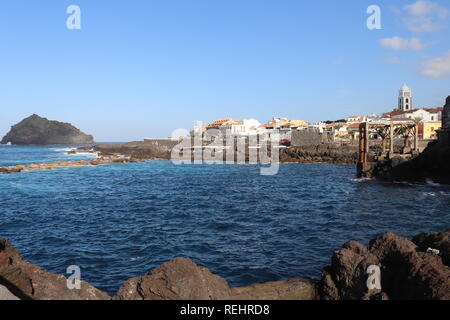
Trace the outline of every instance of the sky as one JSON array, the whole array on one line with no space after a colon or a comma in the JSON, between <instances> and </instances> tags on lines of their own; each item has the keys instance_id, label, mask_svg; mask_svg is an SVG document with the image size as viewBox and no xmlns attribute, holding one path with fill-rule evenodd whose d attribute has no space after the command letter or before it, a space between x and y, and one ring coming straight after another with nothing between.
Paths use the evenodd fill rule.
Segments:
<instances>
[{"instance_id":1,"label":"sky","mask_svg":"<svg viewBox=\"0 0 450 320\"><path fill-rule=\"evenodd\" d=\"M314 0L135 0L131 1L79 0L42 0L38 1L2 0L0 4L0 137L7 133L12 125L35 113L50 119L72 123L86 133L94 135L96 141L121 141L140 140L146 137L168 137L175 129L192 127L195 121L211 122L216 119L231 117L235 119L252 118L265 122L275 116L312 122L345 118L349 116L391 111L397 104L398 90L404 83L413 88L414 107L441 107L450 92L450 3L446 0L423 1L409 0ZM67 29L67 9L71 4L80 7L81 29ZM377 4L381 13L381 29L369 29L367 8Z\"/></svg>"}]
</instances>

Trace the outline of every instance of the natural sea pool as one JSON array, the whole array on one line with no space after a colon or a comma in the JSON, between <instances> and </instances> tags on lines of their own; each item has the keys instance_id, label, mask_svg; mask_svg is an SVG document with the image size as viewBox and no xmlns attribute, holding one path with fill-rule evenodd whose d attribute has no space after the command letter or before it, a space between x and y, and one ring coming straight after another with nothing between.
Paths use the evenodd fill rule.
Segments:
<instances>
[{"instance_id":1,"label":"natural sea pool","mask_svg":"<svg viewBox=\"0 0 450 320\"><path fill-rule=\"evenodd\" d=\"M295 277L320 277L322 267L328 265L332 252L350 239L365 243L380 234L390 231L409 237L421 232L450 230L450 186L396 184L356 179L354 165L302 164L283 164L276 176L261 176L258 165L175 165L168 161L157 160L140 163L35 171L0 176L0 236L12 242L25 259L52 272L64 274L68 265L80 265L82 272L82 279L113 295L125 279L139 275L175 257L188 257L226 279L232 287ZM0 166L60 160L90 158L89 154L67 155L68 147L32 147L0 146Z\"/></svg>"}]
</instances>

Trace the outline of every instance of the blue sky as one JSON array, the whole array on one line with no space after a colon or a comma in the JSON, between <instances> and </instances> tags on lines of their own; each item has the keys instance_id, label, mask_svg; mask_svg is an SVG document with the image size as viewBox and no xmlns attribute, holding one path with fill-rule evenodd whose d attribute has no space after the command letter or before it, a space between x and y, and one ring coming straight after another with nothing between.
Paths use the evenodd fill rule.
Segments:
<instances>
[{"instance_id":1,"label":"blue sky","mask_svg":"<svg viewBox=\"0 0 450 320\"><path fill-rule=\"evenodd\" d=\"M442 106L446 96L450 95L450 4L446 0L425 1L375 0L309 1L291 0L164 0L159 1L47 0L35 1L5 0L0 3L0 37L1 41L0 78L0 136L4 135L13 124L34 113L53 119L72 123L87 133L93 134L97 141L125 141L153 137L167 137L176 128L190 128L196 119L206 122L230 116L237 119L254 117L262 122L276 116L313 121L342 118L355 114L379 113L391 110L396 105L398 89L405 83L413 88L416 107ZM81 30L67 30L66 25L66 8L73 3L81 8ZM381 8L382 30L369 30L366 25L368 6L373 4Z\"/></svg>"}]
</instances>

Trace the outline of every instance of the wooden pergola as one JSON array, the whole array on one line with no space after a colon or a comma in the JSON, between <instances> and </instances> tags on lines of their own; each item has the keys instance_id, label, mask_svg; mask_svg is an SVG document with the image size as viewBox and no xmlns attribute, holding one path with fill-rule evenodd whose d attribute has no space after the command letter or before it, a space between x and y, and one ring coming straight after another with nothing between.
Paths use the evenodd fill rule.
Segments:
<instances>
[{"instance_id":1,"label":"wooden pergola","mask_svg":"<svg viewBox=\"0 0 450 320\"><path fill-rule=\"evenodd\" d=\"M367 166L369 155L371 141L379 141L379 139L371 140L371 136L376 135L381 137L382 154L386 154L390 159L395 153L394 143L395 141L395 137L400 136L404 139L404 150L407 148L411 137L413 141L413 148L411 148L411 154L418 151L419 147L418 144L419 140L418 131L418 124L411 120L397 120L393 119L391 120L385 120L361 123L359 129L359 167L364 171Z\"/></svg>"}]
</instances>

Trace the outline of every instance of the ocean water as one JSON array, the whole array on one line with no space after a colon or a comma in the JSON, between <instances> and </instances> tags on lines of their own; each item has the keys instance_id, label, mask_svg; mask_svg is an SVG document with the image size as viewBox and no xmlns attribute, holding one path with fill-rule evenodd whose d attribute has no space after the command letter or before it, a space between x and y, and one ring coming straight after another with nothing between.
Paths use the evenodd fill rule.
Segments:
<instances>
[{"instance_id":1,"label":"ocean water","mask_svg":"<svg viewBox=\"0 0 450 320\"><path fill-rule=\"evenodd\" d=\"M188 257L226 279L233 287L296 277L319 278L323 267L329 264L332 252L351 239L367 244L370 239L390 230L408 238L420 232L450 230L450 186L397 184L355 179L355 165L301 164L283 164L277 176L263 176L259 175L259 165L175 165L168 161L155 160L141 163L107 165L98 167L68 168L0 175L0 237L7 238L21 253L23 258L52 272L64 274L69 265L81 266L82 279L113 295L124 281L131 277L141 275L175 257ZM71 159L88 159L91 154L67 155L69 148L0 146L0 166Z\"/></svg>"}]
</instances>

